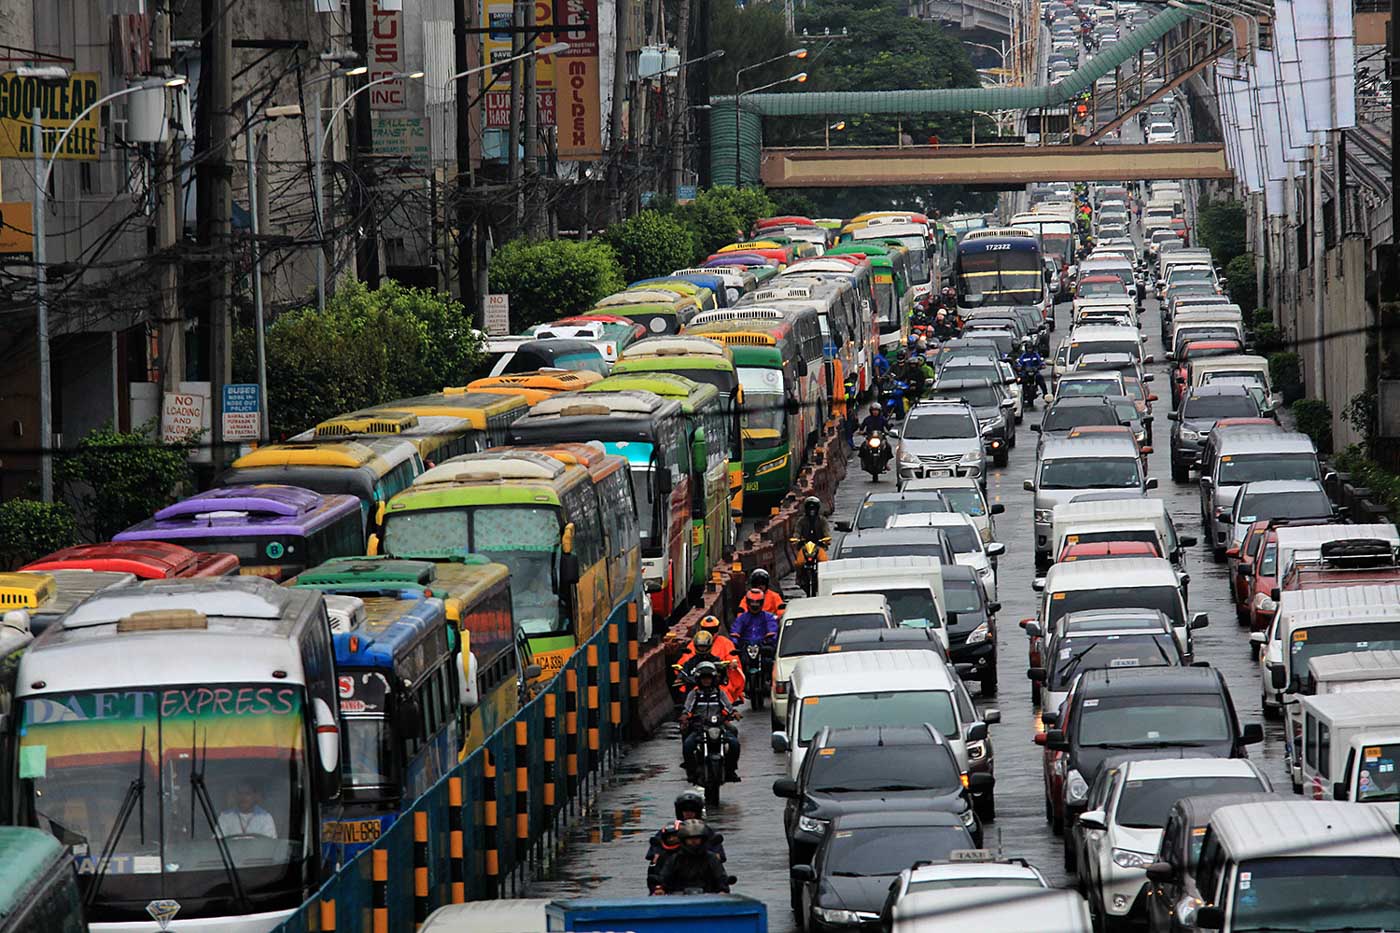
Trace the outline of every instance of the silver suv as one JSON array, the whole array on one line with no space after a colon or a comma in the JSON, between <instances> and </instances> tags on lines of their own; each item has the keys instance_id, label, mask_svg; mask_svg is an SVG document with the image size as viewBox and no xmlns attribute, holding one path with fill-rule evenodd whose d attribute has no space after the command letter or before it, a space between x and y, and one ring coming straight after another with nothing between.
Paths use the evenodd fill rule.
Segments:
<instances>
[{"instance_id":1,"label":"silver suv","mask_svg":"<svg viewBox=\"0 0 1400 933\"><path fill-rule=\"evenodd\" d=\"M898 485L915 478L945 476L965 476L977 479L986 488L986 455L976 412L971 405L960 400L928 400L917 403L901 425L896 453Z\"/></svg>"},{"instance_id":2,"label":"silver suv","mask_svg":"<svg viewBox=\"0 0 1400 933\"><path fill-rule=\"evenodd\" d=\"M1051 525L1054 506L1074 501L1076 497L1098 491L1122 492L1128 495L1140 496L1157 487L1157 480L1145 475L1136 443L1130 434L1046 440L1038 453L1034 479L1024 480L1024 488L1034 493L1033 516L1036 568L1041 569L1051 564Z\"/></svg>"}]
</instances>

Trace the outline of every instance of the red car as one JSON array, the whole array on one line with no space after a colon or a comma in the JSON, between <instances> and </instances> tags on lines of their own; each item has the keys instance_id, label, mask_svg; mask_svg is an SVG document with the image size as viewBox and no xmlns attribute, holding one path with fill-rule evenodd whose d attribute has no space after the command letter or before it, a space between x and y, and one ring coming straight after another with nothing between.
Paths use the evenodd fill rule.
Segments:
<instances>
[{"instance_id":1,"label":"red car","mask_svg":"<svg viewBox=\"0 0 1400 933\"><path fill-rule=\"evenodd\" d=\"M1172 409L1179 406L1181 396L1186 385L1187 364L1192 360L1210 357L1240 354L1244 352L1242 342L1235 340L1204 340L1187 343L1174 361L1171 376Z\"/></svg>"},{"instance_id":2,"label":"red car","mask_svg":"<svg viewBox=\"0 0 1400 933\"><path fill-rule=\"evenodd\" d=\"M1254 522L1247 529L1240 545L1226 550L1231 591L1239 624L1250 626L1251 631L1263 630L1254 626L1251 605L1255 585L1267 586L1266 593L1271 591L1276 584L1274 575L1275 570L1276 536L1270 536L1270 521L1266 519ZM1267 561L1263 558L1263 554L1269 555Z\"/></svg>"}]
</instances>

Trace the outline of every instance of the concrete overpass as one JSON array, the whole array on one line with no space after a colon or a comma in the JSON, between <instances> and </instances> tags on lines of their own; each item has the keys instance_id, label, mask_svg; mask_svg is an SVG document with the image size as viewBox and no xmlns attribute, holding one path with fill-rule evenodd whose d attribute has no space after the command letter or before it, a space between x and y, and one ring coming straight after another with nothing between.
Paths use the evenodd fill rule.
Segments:
<instances>
[{"instance_id":1,"label":"concrete overpass","mask_svg":"<svg viewBox=\"0 0 1400 933\"><path fill-rule=\"evenodd\" d=\"M1024 187L1027 181L1114 181L1176 179L1228 179L1232 176L1221 144L1123 144L1108 146L1089 145L1021 146L870 147L831 149L764 149L760 170L761 182L768 187L865 187L895 185L973 184L1011 189Z\"/></svg>"},{"instance_id":2,"label":"concrete overpass","mask_svg":"<svg viewBox=\"0 0 1400 933\"><path fill-rule=\"evenodd\" d=\"M956 24L963 31L984 30L1009 36L1011 32L1012 4L1003 0L924 0L917 5L918 14L921 18Z\"/></svg>"}]
</instances>

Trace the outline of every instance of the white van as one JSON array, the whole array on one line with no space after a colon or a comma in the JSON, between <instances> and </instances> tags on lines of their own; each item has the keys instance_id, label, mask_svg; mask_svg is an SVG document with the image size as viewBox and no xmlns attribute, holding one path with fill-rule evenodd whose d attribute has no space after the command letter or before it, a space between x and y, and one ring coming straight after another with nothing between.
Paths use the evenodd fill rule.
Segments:
<instances>
[{"instance_id":1,"label":"white van","mask_svg":"<svg viewBox=\"0 0 1400 933\"><path fill-rule=\"evenodd\" d=\"M1158 558L1122 558L1109 561L1060 562L1052 565L1044 578L1036 578L1032 588L1042 592L1038 616L1041 638L1047 639L1059 629L1059 621L1066 613L1103 609L1146 609L1159 611L1168 618L1183 654L1194 655L1192 631L1208 626L1208 615L1202 611L1188 615L1177 572L1167 560ZM1111 576L1111 585L1106 585L1105 575Z\"/></svg>"},{"instance_id":2,"label":"white van","mask_svg":"<svg viewBox=\"0 0 1400 933\"><path fill-rule=\"evenodd\" d=\"M1300 708L1302 733L1301 792L1315 800L1331 799L1378 803L1384 800L1393 816L1400 791L1400 691L1345 693L1301 697Z\"/></svg>"},{"instance_id":3,"label":"white van","mask_svg":"<svg viewBox=\"0 0 1400 933\"><path fill-rule=\"evenodd\" d=\"M1311 696L1360 692L1371 693L1400 690L1400 652L1391 648L1372 651L1361 650L1313 657L1308 662L1306 679L1302 682L1297 695L1284 694L1285 767L1289 774L1295 792L1302 792L1303 776L1301 757L1303 726L1303 702Z\"/></svg>"},{"instance_id":4,"label":"white van","mask_svg":"<svg viewBox=\"0 0 1400 933\"><path fill-rule=\"evenodd\" d=\"M1005 553L1005 545L1000 542L984 543L976 525L969 516L955 512L940 513L923 513L892 516L887 522L886 528L938 528L945 532L953 549L955 563L974 569L990 601L994 602L998 600L995 558Z\"/></svg>"},{"instance_id":5,"label":"white van","mask_svg":"<svg viewBox=\"0 0 1400 933\"><path fill-rule=\"evenodd\" d=\"M1052 510L1052 559L1057 560L1067 546L1073 544L1129 540L1154 542L1161 555L1180 568L1184 549L1197 544L1196 537L1179 535L1163 500L1152 498L1120 499L1075 501L1055 506Z\"/></svg>"},{"instance_id":6,"label":"white van","mask_svg":"<svg viewBox=\"0 0 1400 933\"><path fill-rule=\"evenodd\" d=\"M889 605L882 595L863 593L791 600L788 604L781 621L770 686L771 718L774 729L779 729L786 720L789 690L788 680L800 658L821 653L826 640L833 630L843 631L857 629L894 627Z\"/></svg>"},{"instance_id":7,"label":"white van","mask_svg":"<svg viewBox=\"0 0 1400 933\"><path fill-rule=\"evenodd\" d=\"M1267 393L1268 405L1270 409L1280 408L1281 400L1272 387L1268 362L1264 357L1250 354L1236 354L1226 356L1208 357L1190 361L1188 368L1189 385L1193 387L1210 383L1225 378L1235 379L1244 378L1262 385Z\"/></svg>"},{"instance_id":8,"label":"white van","mask_svg":"<svg viewBox=\"0 0 1400 933\"><path fill-rule=\"evenodd\" d=\"M1275 564L1276 578L1282 581L1298 562L1317 562L1322 560L1324 548L1336 542L1363 541L1387 541L1393 549L1400 549L1400 533L1390 522L1348 525L1337 524L1321 525L1280 526L1276 531L1277 539Z\"/></svg>"},{"instance_id":9,"label":"white van","mask_svg":"<svg viewBox=\"0 0 1400 933\"><path fill-rule=\"evenodd\" d=\"M941 655L925 650L893 650L815 655L801 658L791 672L786 726L772 732L772 749L789 754L788 776L795 780L809 746L822 727L907 726L932 725L946 738L962 771L991 772L992 752L986 726L1000 721L999 709L987 709L980 717L960 679Z\"/></svg>"},{"instance_id":10,"label":"white van","mask_svg":"<svg viewBox=\"0 0 1400 933\"><path fill-rule=\"evenodd\" d=\"M887 601L895 627L934 628L944 646L948 646L945 603L943 591L941 564L937 558L922 556L889 556L881 557L833 559L823 564L819 578L819 596L855 594L881 594Z\"/></svg>"}]
</instances>

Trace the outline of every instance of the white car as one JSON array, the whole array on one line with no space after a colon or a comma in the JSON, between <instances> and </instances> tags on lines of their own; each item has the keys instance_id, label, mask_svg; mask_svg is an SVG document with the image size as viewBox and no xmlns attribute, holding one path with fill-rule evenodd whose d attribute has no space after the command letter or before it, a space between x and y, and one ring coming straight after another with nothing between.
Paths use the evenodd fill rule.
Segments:
<instances>
[{"instance_id":1,"label":"white car","mask_svg":"<svg viewBox=\"0 0 1400 933\"><path fill-rule=\"evenodd\" d=\"M1100 770L1089 793L1088 806L1073 829L1080 852L1079 865L1090 908L1099 921L1095 928L1113 932L1146 921L1147 866L1156 861L1164 826L1172 806L1183 797L1213 794L1268 792L1273 789L1264 774L1249 759L1187 758L1167 759L1110 760Z\"/></svg>"},{"instance_id":2,"label":"white car","mask_svg":"<svg viewBox=\"0 0 1400 933\"><path fill-rule=\"evenodd\" d=\"M1024 408L1023 388L1009 362L998 362L1004 380L1010 380L1005 382L1003 387L1013 402L1013 411L1015 423L1019 424L1023 422Z\"/></svg>"},{"instance_id":3,"label":"white car","mask_svg":"<svg viewBox=\"0 0 1400 933\"><path fill-rule=\"evenodd\" d=\"M990 545L996 538L995 521L993 516L1004 513L1006 507L1001 502L989 504L978 480L970 477L926 477L905 482L904 492L937 491L948 504L951 511L969 516L980 531L983 542Z\"/></svg>"},{"instance_id":4,"label":"white car","mask_svg":"<svg viewBox=\"0 0 1400 933\"><path fill-rule=\"evenodd\" d=\"M957 564L973 568L981 582L989 602L998 602L996 574L992 559L1005 552L1005 545L999 542L984 544L978 527L971 517L960 513L948 512L899 515L893 516L887 523L886 528L935 527L945 530L954 551L954 560Z\"/></svg>"},{"instance_id":5,"label":"white car","mask_svg":"<svg viewBox=\"0 0 1400 933\"><path fill-rule=\"evenodd\" d=\"M998 900L1008 894L1021 893L1018 889L1049 888L1048 883L1039 870L1021 858L1001 859L985 848L951 851L949 861L918 864L901 872L891 885L885 911L886 916L898 915L899 906L907 896L934 894L940 906L946 906L947 902L968 903Z\"/></svg>"},{"instance_id":6,"label":"white car","mask_svg":"<svg viewBox=\"0 0 1400 933\"><path fill-rule=\"evenodd\" d=\"M1176 128L1170 122L1150 123L1147 133L1147 143L1174 143L1178 141Z\"/></svg>"}]
</instances>

